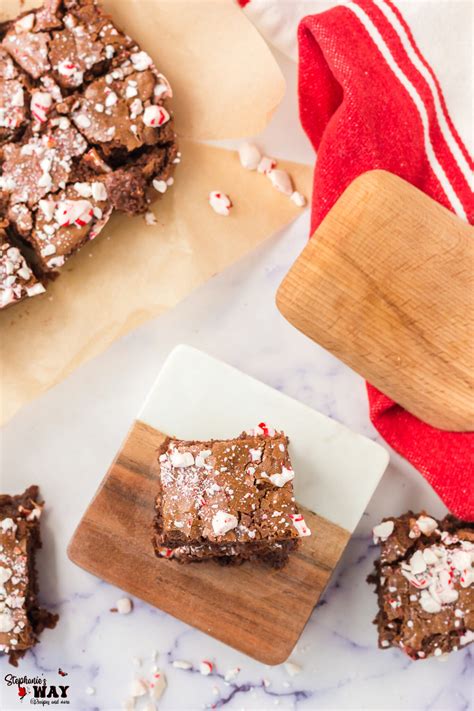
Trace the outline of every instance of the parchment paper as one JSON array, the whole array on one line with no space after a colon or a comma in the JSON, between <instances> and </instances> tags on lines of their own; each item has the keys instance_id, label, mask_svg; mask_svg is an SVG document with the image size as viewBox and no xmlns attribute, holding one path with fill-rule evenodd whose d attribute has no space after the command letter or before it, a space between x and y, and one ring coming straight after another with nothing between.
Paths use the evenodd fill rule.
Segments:
<instances>
[{"instance_id":1,"label":"parchment paper","mask_svg":"<svg viewBox=\"0 0 474 711\"><path fill-rule=\"evenodd\" d=\"M129 218L115 213L103 232L66 263L58 280L49 286L48 292L0 313L1 423L6 422L26 403L68 375L77 366L106 349L114 340L141 323L173 307L194 288L241 257L301 212L287 197L277 192L265 176L242 169L236 153L180 138L183 158L175 173L175 185L152 207L159 224L147 227L142 218ZM182 131L198 137L218 137L253 133L265 125L282 93L282 77L264 42L229 0L114 0L113 7L131 19L120 23L149 51L160 68L161 46L166 47L166 72L174 88L180 87L182 94L173 104ZM229 217L219 216L209 208L207 197L211 190L222 190L230 195L235 205ZM280 162L290 172L298 189L309 197L311 186L311 167ZM226 82L214 87L217 45L221 67L231 70ZM227 43L227 52L213 34L216 12ZM2 0L12 15L18 11L18 0ZM155 8L164 20L154 41L157 24L153 17ZM247 86L251 86L253 105L241 96ZM195 6L200 6L201 17L197 17Z\"/></svg>"}]
</instances>

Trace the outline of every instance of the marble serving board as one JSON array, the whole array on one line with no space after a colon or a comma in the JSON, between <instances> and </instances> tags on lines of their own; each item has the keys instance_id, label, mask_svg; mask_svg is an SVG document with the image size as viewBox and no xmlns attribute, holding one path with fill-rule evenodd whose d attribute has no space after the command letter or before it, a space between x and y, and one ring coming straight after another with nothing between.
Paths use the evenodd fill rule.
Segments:
<instances>
[{"instance_id":1,"label":"marble serving board","mask_svg":"<svg viewBox=\"0 0 474 711\"><path fill-rule=\"evenodd\" d=\"M179 346L168 358L146 402L72 538L68 551L71 560L88 571L266 664L278 664L288 658L343 552L388 463L388 454L385 449L334 421L223 363L187 346ZM151 541L153 512L156 484L151 466L154 454L166 433L185 439L229 438L262 421L286 432L290 439L290 452L295 472L295 492L312 535L304 539L286 567L277 571L258 563L222 568L213 562L185 565L155 557Z\"/></svg>"}]
</instances>

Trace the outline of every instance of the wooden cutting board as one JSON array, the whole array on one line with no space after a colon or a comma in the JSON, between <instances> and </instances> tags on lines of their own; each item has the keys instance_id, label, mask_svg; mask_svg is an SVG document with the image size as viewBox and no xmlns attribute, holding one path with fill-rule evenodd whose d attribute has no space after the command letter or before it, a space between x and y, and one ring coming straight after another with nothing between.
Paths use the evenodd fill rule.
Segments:
<instances>
[{"instance_id":1,"label":"wooden cutting board","mask_svg":"<svg viewBox=\"0 0 474 711\"><path fill-rule=\"evenodd\" d=\"M414 415L432 425L447 430L466 431L474 428L474 229L405 181L385 171L372 171L361 176L350 185L325 218L281 284L277 296L278 309L293 325L336 356Z\"/></svg>"},{"instance_id":2,"label":"wooden cutting board","mask_svg":"<svg viewBox=\"0 0 474 711\"><path fill-rule=\"evenodd\" d=\"M277 571L261 564L249 563L236 567L221 567L213 562L184 565L155 557L151 540L156 482L150 466L155 452L165 435L146 424L136 421L79 525L68 548L68 554L71 560L86 570L233 647L266 664L279 664L289 657L310 615L329 579L350 537L348 531L304 509L303 514L314 535L303 539L286 567Z\"/></svg>"}]
</instances>

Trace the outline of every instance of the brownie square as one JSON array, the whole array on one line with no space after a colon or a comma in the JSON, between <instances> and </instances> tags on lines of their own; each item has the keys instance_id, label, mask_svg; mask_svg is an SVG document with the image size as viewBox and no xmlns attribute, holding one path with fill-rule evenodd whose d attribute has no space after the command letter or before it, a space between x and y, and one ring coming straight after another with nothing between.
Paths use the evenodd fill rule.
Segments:
<instances>
[{"instance_id":1,"label":"brownie square","mask_svg":"<svg viewBox=\"0 0 474 711\"><path fill-rule=\"evenodd\" d=\"M35 552L41 546L40 531L40 520L43 504L38 502L38 486L30 486L23 494L16 496L0 495L0 652L8 654L10 662L16 666L20 657L37 643L39 633L46 627L53 628L59 617L40 608L37 601L38 587L35 565Z\"/></svg>"},{"instance_id":2,"label":"brownie square","mask_svg":"<svg viewBox=\"0 0 474 711\"><path fill-rule=\"evenodd\" d=\"M380 648L398 647L413 659L421 659L432 656L440 656L464 647L474 641L474 524L463 522L449 515L439 522L425 513L414 514L410 511L402 516L385 519L374 530L374 541L380 544L380 559L376 561L374 573L367 579L375 585L378 597L379 611L374 621L378 628Z\"/></svg>"},{"instance_id":3,"label":"brownie square","mask_svg":"<svg viewBox=\"0 0 474 711\"><path fill-rule=\"evenodd\" d=\"M158 480L154 544L157 555L183 562L201 561L212 558L223 564L259 559L279 568L287 562L289 552L294 549L300 536L311 534L296 506L292 482L294 475L288 451L288 438L282 433L273 431L264 426L250 433L244 433L234 440L186 441L168 438L158 451L155 466Z\"/></svg>"},{"instance_id":4,"label":"brownie square","mask_svg":"<svg viewBox=\"0 0 474 711\"><path fill-rule=\"evenodd\" d=\"M172 95L171 87L150 58L130 37L116 27L95 0L45 0L42 8L26 12L16 19L0 25L0 218L6 218L6 231L38 274L52 277L77 250L100 233L115 209L131 215L146 214L152 199L164 193L173 182L172 173L179 160L171 110L167 104Z\"/></svg>"}]
</instances>

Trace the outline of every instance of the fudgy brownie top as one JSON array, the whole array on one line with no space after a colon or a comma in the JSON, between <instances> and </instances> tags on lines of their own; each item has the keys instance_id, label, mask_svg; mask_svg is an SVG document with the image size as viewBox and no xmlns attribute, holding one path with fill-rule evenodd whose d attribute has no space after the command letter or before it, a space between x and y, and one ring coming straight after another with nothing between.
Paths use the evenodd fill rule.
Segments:
<instances>
[{"instance_id":1,"label":"fudgy brownie top","mask_svg":"<svg viewBox=\"0 0 474 711\"><path fill-rule=\"evenodd\" d=\"M175 163L179 162L171 114L165 103L173 95L168 81L155 67L151 58L128 36L116 28L95 0L46 0L41 9L29 12L0 26L0 211L7 222L6 229L40 274L55 271L88 240L93 239L107 222L114 208L132 215L147 212L152 195L162 194L173 181L171 176Z\"/></svg>"},{"instance_id":2,"label":"fudgy brownie top","mask_svg":"<svg viewBox=\"0 0 474 711\"><path fill-rule=\"evenodd\" d=\"M238 439L216 440L202 442L167 439L158 453L159 492L156 503L162 534L162 543L171 547L191 543L248 543L291 539L310 534L296 508L292 482L294 475L288 452L288 440L282 432L268 436L253 432L242 434Z\"/></svg>"},{"instance_id":3,"label":"fudgy brownie top","mask_svg":"<svg viewBox=\"0 0 474 711\"><path fill-rule=\"evenodd\" d=\"M474 525L459 521L449 515L440 522L423 513L415 514L408 512L403 517L386 519L374 529L374 540L380 543L381 554L371 581L376 583L379 596L380 611L376 621L379 627L380 647L398 646L414 659L433 655L437 656L466 645L474 640Z\"/></svg>"},{"instance_id":4,"label":"fudgy brownie top","mask_svg":"<svg viewBox=\"0 0 474 711\"><path fill-rule=\"evenodd\" d=\"M15 497L4 495L0 497L0 652L17 652L30 648L36 641L35 631L29 616L30 607L34 602L36 595L36 582L34 578L34 566L31 559L34 555L35 548L39 545L39 519L41 512L41 505L37 502L38 488L34 486L26 490L23 495Z\"/></svg>"}]
</instances>

